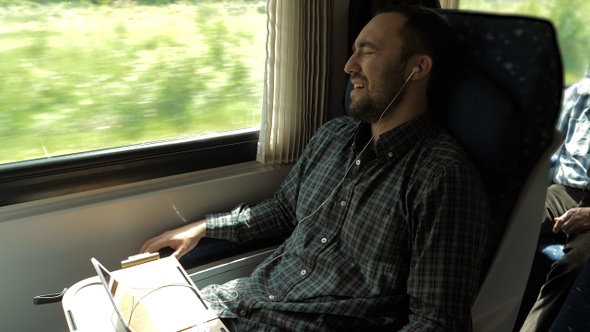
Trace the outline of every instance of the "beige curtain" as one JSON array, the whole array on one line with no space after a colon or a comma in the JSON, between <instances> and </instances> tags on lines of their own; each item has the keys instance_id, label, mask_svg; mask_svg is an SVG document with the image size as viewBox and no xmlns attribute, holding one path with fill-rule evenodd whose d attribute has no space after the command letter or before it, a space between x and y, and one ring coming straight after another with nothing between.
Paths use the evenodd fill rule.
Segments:
<instances>
[{"instance_id":1,"label":"beige curtain","mask_svg":"<svg viewBox=\"0 0 590 332\"><path fill-rule=\"evenodd\" d=\"M268 29L265 98L258 148L257 161L268 164L289 163L296 160L318 127L323 123L328 97L329 52L330 42L329 38L332 20L332 5L334 0L268 0Z\"/></svg>"}]
</instances>

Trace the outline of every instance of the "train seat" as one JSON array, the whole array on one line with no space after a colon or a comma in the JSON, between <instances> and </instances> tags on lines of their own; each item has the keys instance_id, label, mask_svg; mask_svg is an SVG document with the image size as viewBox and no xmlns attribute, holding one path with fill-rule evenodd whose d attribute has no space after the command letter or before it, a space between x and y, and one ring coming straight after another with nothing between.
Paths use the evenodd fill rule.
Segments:
<instances>
[{"instance_id":1,"label":"train seat","mask_svg":"<svg viewBox=\"0 0 590 332\"><path fill-rule=\"evenodd\" d=\"M472 156L486 183L492 207L492 218L486 243L483 279L476 301L472 309L474 331L512 331L527 282L537 244L549 175L550 157L562 141L554 127L561 105L563 78L561 58L553 25L549 21L523 16L498 15L460 11L442 11L456 31L461 58L461 73L455 78L442 119L446 127Z\"/></svg>"}]
</instances>

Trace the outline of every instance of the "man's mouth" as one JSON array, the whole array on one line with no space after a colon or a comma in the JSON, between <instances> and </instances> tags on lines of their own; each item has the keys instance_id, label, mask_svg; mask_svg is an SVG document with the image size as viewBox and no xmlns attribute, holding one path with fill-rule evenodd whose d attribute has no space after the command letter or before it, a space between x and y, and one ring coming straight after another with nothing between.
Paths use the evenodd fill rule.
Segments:
<instances>
[{"instance_id":1,"label":"man's mouth","mask_svg":"<svg viewBox=\"0 0 590 332\"><path fill-rule=\"evenodd\" d=\"M354 73L350 75L349 79L355 89L362 89L367 87L368 81L366 77L357 73Z\"/></svg>"}]
</instances>

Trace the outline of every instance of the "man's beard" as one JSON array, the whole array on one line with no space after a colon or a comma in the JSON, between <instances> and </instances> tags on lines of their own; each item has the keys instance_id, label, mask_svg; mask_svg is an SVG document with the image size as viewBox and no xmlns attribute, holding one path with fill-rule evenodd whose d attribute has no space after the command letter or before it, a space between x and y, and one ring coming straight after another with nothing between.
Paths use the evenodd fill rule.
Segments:
<instances>
[{"instance_id":1,"label":"man's beard","mask_svg":"<svg viewBox=\"0 0 590 332\"><path fill-rule=\"evenodd\" d=\"M379 76L378 80L373 80L372 86L373 88L371 95L367 94L360 99L355 101L351 100L349 108L350 114L360 120L369 123L376 123L382 118L390 117L394 114L392 110L396 108L402 101L404 97L403 90L393 102L392 101L396 95L402 88L405 82L404 73L405 61L399 61L397 65L393 68ZM390 103L391 104L387 110L386 114L383 114ZM353 78L354 74L352 74L351 79Z\"/></svg>"}]
</instances>

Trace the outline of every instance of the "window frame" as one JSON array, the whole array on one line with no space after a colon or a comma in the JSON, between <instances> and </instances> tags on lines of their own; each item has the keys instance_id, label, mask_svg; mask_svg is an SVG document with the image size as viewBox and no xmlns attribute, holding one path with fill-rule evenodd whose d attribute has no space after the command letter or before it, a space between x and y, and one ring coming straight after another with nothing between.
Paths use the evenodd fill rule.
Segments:
<instances>
[{"instance_id":1,"label":"window frame","mask_svg":"<svg viewBox=\"0 0 590 332\"><path fill-rule=\"evenodd\" d=\"M58 196L62 196L154 179L255 160L259 133L258 127L229 134L218 135L214 137L195 137L191 139L173 140L73 154L44 159L31 160L0 165L0 207L28 202Z\"/></svg>"}]
</instances>

